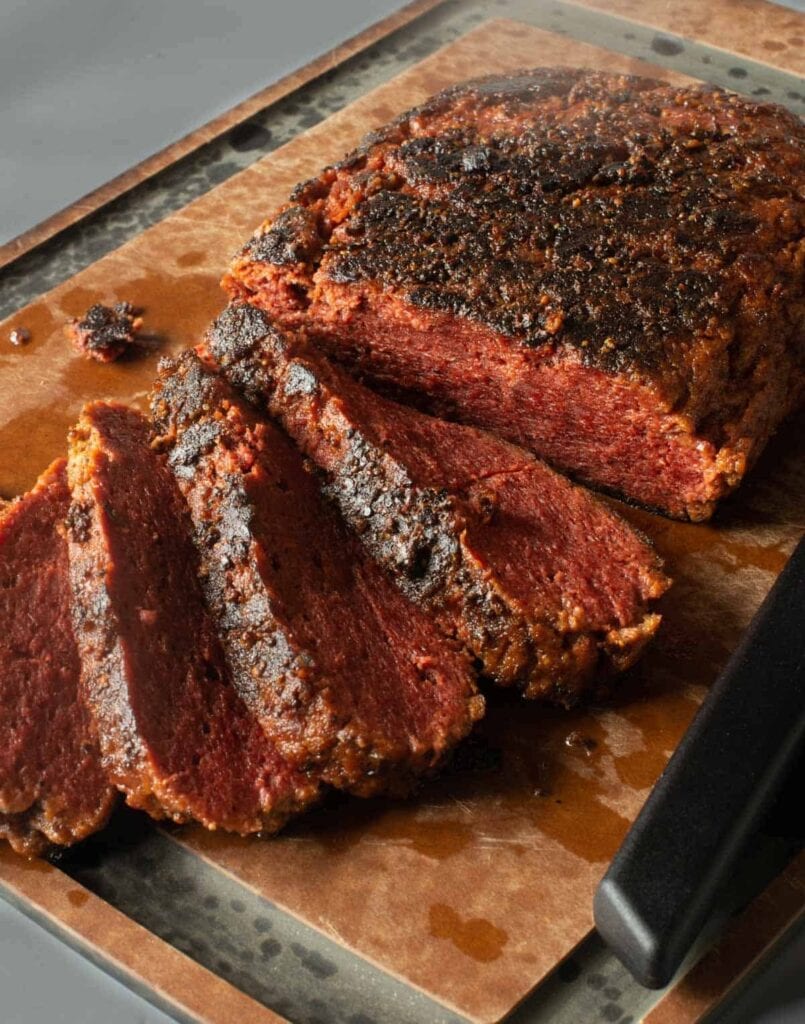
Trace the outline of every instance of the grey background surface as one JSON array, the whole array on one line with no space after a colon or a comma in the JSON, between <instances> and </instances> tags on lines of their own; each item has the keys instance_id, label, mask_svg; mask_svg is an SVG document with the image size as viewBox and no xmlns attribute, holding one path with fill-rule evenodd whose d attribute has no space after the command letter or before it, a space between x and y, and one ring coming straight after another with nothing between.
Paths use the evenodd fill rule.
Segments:
<instances>
[{"instance_id":1,"label":"grey background surface","mask_svg":"<svg viewBox=\"0 0 805 1024\"><path fill-rule=\"evenodd\" d=\"M171 1019L152 1007L0 899L0 991L2 995L1 1024L134 1024L171 1024Z\"/></svg>"},{"instance_id":2,"label":"grey background surface","mask_svg":"<svg viewBox=\"0 0 805 1024\"><path fill-rule=\"evenodd\" d=\"M0 0L0 242L11 238L286 73L400 6L400 0L230 0L226 3L209 0ZM165 1024L168 1019L0 900L0 1024ZM719 1017L720 1024L763 1020L764 1024L805 1021L805 925L773 959L760 984L755 984ZM789 6L805 11L805 0L789 0Z\"/></svg>"},{"instance_id":3,"label":"grey background surface","mask_svg":"<svg viewBox=\"0 0 805 1024\"><path fill-rule=\"evenodd\" d=\"M300 65L402 6L402 0L143 0L0 0L0 219L0 242L6 241Z\"/></svg>"}]
</instances>

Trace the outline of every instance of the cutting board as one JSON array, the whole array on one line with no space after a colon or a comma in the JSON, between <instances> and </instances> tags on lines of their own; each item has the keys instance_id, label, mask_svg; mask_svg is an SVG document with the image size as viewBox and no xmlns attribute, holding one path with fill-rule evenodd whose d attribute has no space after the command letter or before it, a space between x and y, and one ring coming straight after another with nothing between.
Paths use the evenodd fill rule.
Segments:
<instances>
[{"instance_id":1,"label":"cutting board","mask_svg":"<svg viewBox=\"0 0 805 1024\"><path fill-rule=\"evenodd\" d=\"M172 841L365 958L474 1022L499 1021L590 933L593 890L652 785L805 526L805 422L802 418L783 427L738 495L728 501L711 525L685 525L628 509L620 509L653 539L676 583L660 607L665 619L658 639L639 665L620 680L608 704L569 714L493 693L487 719L451 769L408 802L335 800L269 840L245 840L189 829L170 833ZM679 74L513 21L488 21L109 254L0 324L0 497L25 491L49 461L63 452L66 431L87 399L114 398L143 404L159 357L193 344L224 301L217 282L231 254L293 186L354 145L362 134L447 85L482 72L502 72L542 63L579 65L689 81ZM141 307L153 348L107 367L77 357L64 337L63 324L93 303L124 300ZM30 330L31 341L18 349L4 343L14 326ZM0 859L0 881L17 870L5 856Z\"/></svg>"}]
</instances>

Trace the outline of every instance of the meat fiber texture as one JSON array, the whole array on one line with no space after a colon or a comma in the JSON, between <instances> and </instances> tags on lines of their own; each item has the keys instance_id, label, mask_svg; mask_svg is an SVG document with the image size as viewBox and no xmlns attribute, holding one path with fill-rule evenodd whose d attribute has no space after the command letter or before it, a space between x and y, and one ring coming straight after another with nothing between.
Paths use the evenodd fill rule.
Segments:
<instances>
[{"instance_id":1,"label":"meat fiber texture","mask_svg":"<svg viewBox=\"0 0 805 1024\"><path fill-rule=\"evenodd\" d=\"M40 855L50 844L71 845L102 827L111 811L117 791L107 782L92 721L79 697L80 665L71 622L67 544L61 526L68 512L70 500L64 459L57 461L42 476L33 490L0 512L0 771L0 833L20 855Z\"/></svg>"},{"instance_id":2,"label":"meat fiber texture","mask_svg":"<svg viewBox=\"0 0 805 1024\"><path fill-rule=\"evenodd\" d=\"M340 788L363 795L384 791L405 792L415 776L433 769L483 714L483 698L476 694L471 665L456 645L444 640L428 615L397 590L349 532L290 438L262 417L222 379L208 372L193 354L163 364L151 408L158 439L190 509L201 559L201 579L230 662L237 691L291 765Z\"/></svg>"},{"instance_id":3,"label":"meat fiber texture","mask_svg":"<svg viewBox=\"0 0 805 1024\"><path fill-rule=\"evenodd\" d=\"M455 86L368 136L355 152L295 189L286 205L270 216L236 258L223 283L232 297L257 303L288 327L304 324L329 352L350 367L446 416L489 429L530 449L585 482L677 517L702 520L738 485L774 430L802 396L805 359L805 127L792 113L708 86L682 88L650 79L559 68L544 68Z\"/></svg>"},{"instance_id":4,"label":"meat fiber texture","mask_svg":"<svg viewBox=\"0 0 805 1024\"><path fill-rule=\"evenodd\" d=\"M149 423L137 412L117 404L95 403L87 406L71 435L68 470L73 499L67 524L75 633L80 657L84 698L96 724L107 772L132 806L178 822L195 820L208 827L243 833L274 830L317 797L319 785L304 773L294 771L270 742L236 692L202 594L190 518L164 459L151 449Z\"/></svg>"},{"instance_id":5,"label":"meat fiber texture","mask_svg":"<svg viewBox=\"0 0 805 1024\"><path fill-rule=\"evenodd\" d=\"M649 606L669 585L651 545L589 492L567 480L522 449L478 429L434 418L386 399L365 388L299 336L274 328L266 313L250 305L232 305L218 318L199 351L251 400L265 406L327 478L327 491L364 545L407 596L432 615L445 634L459 640L499 684L520 686L528 697L549 697L570 705L595 682L632 663L661 621Z\"/></svg>"}]
</instances>

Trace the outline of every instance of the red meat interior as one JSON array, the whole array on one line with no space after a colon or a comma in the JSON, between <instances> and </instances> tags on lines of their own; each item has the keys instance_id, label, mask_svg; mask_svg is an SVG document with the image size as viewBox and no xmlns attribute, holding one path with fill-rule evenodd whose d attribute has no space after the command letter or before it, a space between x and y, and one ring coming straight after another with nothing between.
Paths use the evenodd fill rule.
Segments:
<instances>
[{"instance_id":1,"label":"red meat interior","mask_svg":"<svg viewBox=\"0 0 805 1024\"><path fill-rule=\"evenodd\" d=\"M0 809L5 814L25 815L12 827L11 842L24 853L33 840L25 834L36 828L54 842L68 844L89 834L102 825L112 804L113 794L104 775L88 715L79 699L79 661L72 630L69 597L67 546L58 528L67 514L70 499L63 461L56 462L43 476L33 491L7 510L0 523L0 655Z\"/></svg>"},{"instance_id":2,"label":"red meat interior","mask_svg":"<svg viewBox=\"0 0 805 1024\"><path fill-rule=\"evenodd\" d=\"M578 622L576 628L606 631L639 623L648 599L661 596L663 589L655 562L641 537L619 518L537 462L530 469L481 480L467 490L468 501L490 511L472 524L465 541L467 548L492 566L509 591L534 617L564 615Z\"/></svg>"},{"instance_id":3,"label":"red meat interior","mask_svg":"<svg viewBox=\"0 0 805 1024\"><path fill-rule=\"evenodd\" d=\"M636 383L620 383L607 374L570 360L560 362L543 354L514 348L508 340L482 326L441 313L422 313L385 294L367 291L356 305L346 286L331 285L309 312L313 328L330 355L368 374L375 381L426 396L433 411L482 427L533 451L559 468L571 470L579 479L623 493L647 505L682 515L704 508L718 496L715 445L692 437L690 422L669 412L658 412L658 397Z\"/></svg>"}]
</instances>

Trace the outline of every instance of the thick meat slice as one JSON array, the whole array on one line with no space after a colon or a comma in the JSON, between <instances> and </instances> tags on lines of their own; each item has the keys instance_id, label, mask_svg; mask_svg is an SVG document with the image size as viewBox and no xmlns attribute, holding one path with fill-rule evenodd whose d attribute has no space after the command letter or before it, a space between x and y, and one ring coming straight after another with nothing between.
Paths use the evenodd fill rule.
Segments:
<instances>
[{"instance_id":1,"label":"thick meat slice","mask_svg":"<svg viewBox=\"0 0 805 1024\"><path fill-rule=\"evenodd\" d=\"M32 491L0 511L0 751L0 837L6 838L17 852L31 857L44 851L49 844L70 845L103 827L116 795L106 778L90 717L79 698L80 667L71 624L67 545L61 528L70 503L64 460L59 460L44 473Z\"/></svg>"},{"instance_id":2,"label":"thick meat slice","mask_svg":"<svg viewBox=\"0 0 805 1024\"><path fill-rule=\"evenodd\" d=\"M446 634L457 637L501 685L520 685L529 697L548 696L572 704L595 678L632 663L660 622L647 606L669 585L649 544L602 503L519 448L474 428L436 419L373 394L298 337L274 329L263 311L243 305L228 307L213 326L201 351L253 400L264 404L328 478L328 491L369 551L388 571L406 595L432 613Z\"/></svg>"},{"instance_id":3,"label":"thick meat slice","mask_svg":"<svg viewBox=\"0 0 805 1024\"><path fill-rule=\"evenodd\" d=\"M406 790L413 775L434 767L482 714L484 700L476 694L470 664L454 645L443 640L428 616L397 591L345 527L292 442L274 426L260 418L222 379L210 373L189 353L177 362L164 364L152 404L154 421L193 516L208 602L215 613L238 691L291 763L319 771L328 783L364 795L384 790Z\"/></svg>"},{"instance_id":4,"label":"thick meat slice","mask_svg":"<svg viewBox=\"0 0 805 1024\"><path fill-rule=\"evenodd\" d=\"M68 525L75 631L81 658L84 695L95 719L109 774L132 806L179 821L196 820L208 827L244 833L275 829L316 795L317 781L292 770L266 738L231 684L225 661L203 601L189 516L163 458L150 449L148 422L137 412L117 404L95 403L87 406L71 436L68 470L73 499Z\"/></svg>"},{"instance_id":5,"label":"thick meat slice","mask_svg":"<svg viewBox=\"0 0 805 1024\"><path fill-rule=\"evenodd\" d=\"M469 83L446 91L367 138L357 151L294 191L289 204L268 219L236 259L224 283L231 296L259 304L287 326L306 325L333 356L381 383L423 400L440 414L490 429L586 481L675 516L703 520L739 481L803 390L805 291L805 127L779 106L759 104L705 85L684 89L653 80L551 68Z\"/></svg>"}]
</instances>

